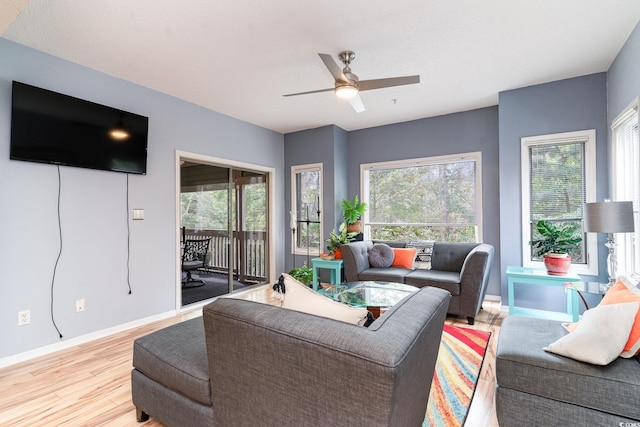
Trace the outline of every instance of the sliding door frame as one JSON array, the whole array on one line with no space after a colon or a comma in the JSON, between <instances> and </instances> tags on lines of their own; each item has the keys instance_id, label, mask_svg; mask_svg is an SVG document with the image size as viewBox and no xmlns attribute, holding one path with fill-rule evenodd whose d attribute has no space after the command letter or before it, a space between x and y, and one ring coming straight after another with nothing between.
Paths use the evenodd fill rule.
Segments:
<instances>
[{"instance_id":1,"label":"sliding door frame","mask_svg":"<svg viewBox=\"0 0 640 427\"><path fill-rule=\"evenodd\" d=\"M253 171L267 175L267 226L268 260L267 271L268 283L275 282L275 244L274 205L274 196L275 168L268 167L200 154L178 150L175 150L175 173L174 177L175 185L175 242L174 246L175 254L175 273L176 295L175 299L177 312L191 310L199 304L190 304L186 310L182 305L181 283L182 279L181 263L179 253L181 235L180 230L180 196L181 192L180 179L180 166L181 160L185 160L213 166L234 169L239 169ZM207 303L203 301L201 305Z\"/></svg>"}]
</instances>

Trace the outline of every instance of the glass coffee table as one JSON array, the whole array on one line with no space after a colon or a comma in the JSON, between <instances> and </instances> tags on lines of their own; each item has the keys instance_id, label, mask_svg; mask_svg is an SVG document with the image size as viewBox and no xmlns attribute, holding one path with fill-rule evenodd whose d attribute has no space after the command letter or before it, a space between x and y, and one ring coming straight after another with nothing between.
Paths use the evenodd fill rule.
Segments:
<instances>
[{"instance_id":1,"label":"glass coffee table","mask_svg":"<svg viewBox=\"0 0 640 427\"><path fill-rule=\"evenodd\" d=\"M365 307L377 318L381 312L386 310L394 305L406 296L419 290L419 288L409 285L399 283L379 281L360 281L328 286L326 289L320 289L318 292L335 300L352 306Z\"/></svg>"}]
</instances>

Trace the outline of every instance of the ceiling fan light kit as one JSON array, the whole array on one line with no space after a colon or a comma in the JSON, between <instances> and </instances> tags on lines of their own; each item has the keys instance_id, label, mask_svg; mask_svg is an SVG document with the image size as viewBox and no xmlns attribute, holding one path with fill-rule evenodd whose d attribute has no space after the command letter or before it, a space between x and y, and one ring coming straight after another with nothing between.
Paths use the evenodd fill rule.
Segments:
<instances>
[{"instance_id":1,"label":"ceiling fan light kit","mask_svg":"<svg viewBox=\"0 0 640 427\"><path fill-rule=\"evenodd\" d=\"M336 84L335 89L335 93L339 98L346 99L353 98L358 94L359 90L357 85L347 84L341 83L340 85Z\"/></svg>"},{"instance_id":2,"label":"ceiling fan light kit","mask_svg":"<svg viewBox=\"0 0 640 427\"><path fill-rule=\"evenodd\" d=\"M323 89L298 93L283 95L284 97L324 92L333 90L336 96L343 99L347 99L356 112L361 112L365 110L364 106L358 94L362 91L412 84L416 84L420 82L420 76L418 75L360 81L357 75L353 74L350 68L350 64L355 58L355 53L351 51L343 51L339 53L338 57L345 67L341 70L329 54L318 54L325 65L333 77L335 82L333 89Z\"/></svg>"}]
</instances>

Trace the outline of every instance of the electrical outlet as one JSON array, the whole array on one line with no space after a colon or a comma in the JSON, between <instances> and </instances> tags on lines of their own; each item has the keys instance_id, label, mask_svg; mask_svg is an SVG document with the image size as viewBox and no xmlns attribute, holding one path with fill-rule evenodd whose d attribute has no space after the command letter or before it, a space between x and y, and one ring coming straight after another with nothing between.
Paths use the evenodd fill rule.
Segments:
<instances>
[{"instance_id":1,"label":"electrical outlet","mask_svg":"<svg viewBox=\"0 0 640 427\"><path fill-rule=\"evenodd\" d=\"M19 312L18 313L18 326L21 326L26 325L30 323L30 310L24 310Z\"/></svg>"},{"instance_id":2,"label":"electrical outlet","mask_svg":"<svg viewBox=\"0 0 640 427\"><path fill-rule=\"evenodd\" d=\"M85 311L85 299L80 299L76 301L76 312L81 312Z\"/></svg>"}]
</instances>

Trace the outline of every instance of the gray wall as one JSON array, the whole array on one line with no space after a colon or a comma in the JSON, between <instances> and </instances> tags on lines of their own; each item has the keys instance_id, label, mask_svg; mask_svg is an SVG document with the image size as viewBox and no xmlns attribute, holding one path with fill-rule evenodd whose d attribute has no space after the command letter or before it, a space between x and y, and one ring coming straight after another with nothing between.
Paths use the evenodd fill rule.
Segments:
<instances>
[{"instance_id":1,"label":"gray wall","mask_svg":"<svg viewBox=\"0 0 640 427\"><path fill-rule=\"evenodd\" d=\"M97 72L5 40L0 40L0 187L0 337L0 358L61 342L50 320L50 301L52 274L59 247L57 217L57 171L55 166L9 160L11 81L15 80L140 114L149 117L148 172L146 176L131 175L129 179L130 207L145 208L145 221L131 221L131 279L132 295L128 295L126 257L127 247L126 198L126 174L61 167L62 186L61 207L63 247L55 282L54 310L56 322L66 340L174 310L176 306L176 256L175 149L274 168L276 236L282 236L285 226L283 202L284 139L282 135ZM276 238L276 271L284 267L282 239ZM17 312L31 309L31 324L17 327ZM86 299L86 312L75 313L75 300Z\"/></svg>"},{"instance_id":2,"label":"gray wall","mask_svg":"<svg viewBox=\"0 0 640 427\"><path fill-rule=\"evenodd\" d=\"M490 107L481 109L350 132L349 137L348 157L349 161L348 190L349 194L360 194L360 164L414 158L428 157L478 151L482 152L483 218L483 241L496 247L496 256L487 290L488 295L500 295L500 266L498 254L500 253L500 237L499 232L500 222L498 182L499 165L498 158L498 107Z\"/></svg>"},{"instance_id":3,"label":"gray wall","mask_svg":"<svg viewBox=\"0 0 640 427\"><path fill-rule=\"evenodd\" d=\"M346 192L346 184L344 180L346 165L345 154L348 137L347 132L334 125L287 134L284 138L285 144L285 192L287 196L284 202L288 221L291 208L291 166L295 166L314 163L323 163L323 205L322 209L323 225L323 239L327 237L331 229L341 222L342 216L340 203ZM307 257L298 255L294 259L291 253L291 232L287 229L285 243L285 259L286 271L299 266L306 262ZM326 251L326 245L323 241L322 252Z\"/></svg>"},{"instance_id":4,"label":"gray wall","mask_svg":"<svg viewBox=\"0 0 640 427\"><path fill-rule=\"evenodd\" d=\"M633 31L611 66L608 72L607 88L608 102L608 123L609 127L613 121L636 97L640 96L640 22Z\"/></svg>"},{"instance_id":5,"label":"gray wall","mask_svg":"<svg viewBox=\"0 0 640 427\"><path fill-rule=\"evenodd\" d=\"M521 182L520 147L522 137L591 129L596 129L596 142L597 200L602 201L607 194L607 112L606 73L599 73L591 75L508 91L500 93L499 103L500 209L500 224L502 287L503 304L506 304L507 286L504 271L507 266L522 266ZM528 289L523 286L523 293L515 300L518 304L535 308L543 308L563 310L565 302L560 289L547 290L543 288ZM604 254L600 253L599 261L600 271L606 273Z\"/></svg>"}]
</instances>

